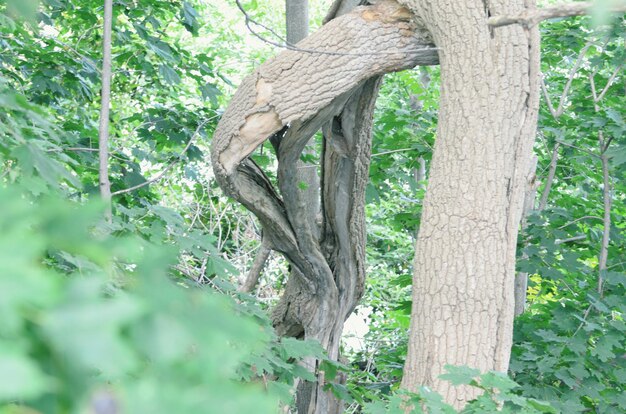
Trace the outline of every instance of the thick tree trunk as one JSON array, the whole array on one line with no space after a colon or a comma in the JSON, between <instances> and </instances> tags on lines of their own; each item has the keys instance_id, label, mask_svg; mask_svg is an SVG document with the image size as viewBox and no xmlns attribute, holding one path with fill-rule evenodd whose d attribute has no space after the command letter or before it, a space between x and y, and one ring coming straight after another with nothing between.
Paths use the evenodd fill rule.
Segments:
<instances>
[{"instance_id":1,"label":"thick tree trunk","mask_svg":"<svg viewBox=\"0 0 626 414\"><path fill-rule=\"evenodd\" d=\"M459 407L476 395L476 390L452 386L438 378L446 364L471 366L482 370L507 371L512 337L515 251L526 183L533 172L530 167L538 107L538 33L536 29L525 30L520 27L490 29L487 22L490 15L518 13L533 6L532 0L498 0L450 2L435 2L424 0L404 0L405 4L423 21L440 51L442 85L438 133L423 210L414 266L413 301L409 350L404 372L403 387L414 392L422 384L443 394L447 401Z\"/></svg>"},{"instance_id":2,"label":"thick tree trunk","mask_svg":"<svg viewBox=\"0 0 626 414\"><path fill-rule=\"evenodd\" d=\"M284 294L272 315L278 334L319 340L331 358L337 359L344 321L352 311L363 291L365 265L364 193L369 163L372 114L381 74L423 64L437 64L438 58L428 36L411 21L411 14L394 1L386 0L369 7L361 7L332 21L296 45L301 50L288 50L267 62L243 82L223 116L213 138L212 164L218 182L223 189L257 215L273 248L285 255L293 269ZM310 138L323 126L325 139L322 163L322 216L321 235L317 236L317 225L307 217L307 194L300 188L297 170L299 157ZM325 392L323 374L317 371L317 360L305 361L318 375L317 384L300 383L297 397L298 413L329 414L341 412L341 407L329 392ZM280 196L260 169L247 157L267 138L275 144L279 161L278 176Z\"/></svg>"}]
</instances>

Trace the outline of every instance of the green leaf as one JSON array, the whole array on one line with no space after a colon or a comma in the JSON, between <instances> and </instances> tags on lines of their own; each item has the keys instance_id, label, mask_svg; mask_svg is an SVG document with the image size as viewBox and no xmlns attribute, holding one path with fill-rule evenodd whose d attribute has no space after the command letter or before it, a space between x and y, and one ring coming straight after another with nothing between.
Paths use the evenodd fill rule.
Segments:
<instances>
[{"instance_id":1,"label":"green leaf","mask_svg":"<svg viewBox=\"0 0 626 414\"><path fill-rule=\"evenodd\" d=\"M286 337L281 340L282 347L285 353L288 358L295 358L299 359L308 356L312 356L318 358L323 358L323 349L319 343L319 342L311 340L300 340L293 338Z\"/></svg>"},{"instance_id":2,"label":"green leaf","mask_svg":"<svg viewBox=\"0 0 626 414\"><path fill-rule=\"evenodd\" d=\"M221 95L221 91L217 87L217 86L211 83L206 83L200 87L201 94L203 99L205 100L209 99L213 106L218 106L219 103L217 98Z\"/></svg>"},{"instance_id":3,"label":"green leaf","mask_svg":"<svg viewBox=\"0 0 626 414\"><path fill-rule=\"evenodd\" d=\"M11 351L4 346L0 345L0 371L2 374L0 377L0 402L6 402L36 398L50 389L50 382L40 370L35 362L19 352Z\"/></svg>"},{"instance_id":4,"label":"green leaf","mask_svg":"<svg viewBox=\"0 0 626 414\"><path fill-rule=\"evenodd\" d=\"M168 83L172 85L175 85L181 82L181 79L177 72L174 69L167 65L159 65L159 73L162 78Z\"/></svg>"},{"instance_id":5,"label":"green leaf","mask_svg":"<svg viewBox=\"0 0 626 414\"><path fill-rule=\"evenodd\" d=\"M465 366L459 366L445 365L444 367L447 373L441 374L438 378L449 381L452 385L467 385L471 383L476 377L480 375L480 371L476 369Z\"/></svg>"},{"instance_id":6,"label":"green leaf","mask_svg":"<svg viewBox=\"0 0 626 414\"><path fill-rule=\"evenodd\" d=\"M491 389L496 389L502 392L507 392L520 386L517 383L508 377L505 373L497 372L488 372L481 375L480 378L480 383L484 388Z\"/></svg>"}]
</instances>

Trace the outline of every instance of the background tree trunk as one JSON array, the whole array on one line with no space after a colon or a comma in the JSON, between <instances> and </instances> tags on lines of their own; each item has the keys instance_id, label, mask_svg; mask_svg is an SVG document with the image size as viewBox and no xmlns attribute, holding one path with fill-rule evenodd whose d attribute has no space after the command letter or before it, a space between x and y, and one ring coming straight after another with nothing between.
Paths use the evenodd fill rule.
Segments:
<instances>
[{"instance_id":1,"label":"background tree trunk","mask_svg":"<svg viewBox=\"0 0 626 414\"><path fill-rule=\"evenodd\" d=\"M288 43L294 45L308 36L309 26L309 19L308 0L286 0L286 39Z\"/></svg>"},{"instance_id":2,"label":"background tree trunk","mask_svg":"<svg viewBox=\"0 0 626 414\"><path fill-rule=\"evenodd\" d=\"M426 385L443 394L447 401L459 407L477 394L474 389L453 387L438 378L446 364L471 366L483 370L507 371L512 337L515 252L526 183L533 172L530 167L538 107L538 33L536 29L525 31L520 27L490 29L487 23L489 16L497 14L515 14L535 5L529 0L491 0L480 2L434 2L423 0L405 0L405 4L421 19L440 50L442 84L438 132L424 204L414 263L413 302L409 347L402 387L415 392L420 385Z\"/></svg>"}]
</instances>

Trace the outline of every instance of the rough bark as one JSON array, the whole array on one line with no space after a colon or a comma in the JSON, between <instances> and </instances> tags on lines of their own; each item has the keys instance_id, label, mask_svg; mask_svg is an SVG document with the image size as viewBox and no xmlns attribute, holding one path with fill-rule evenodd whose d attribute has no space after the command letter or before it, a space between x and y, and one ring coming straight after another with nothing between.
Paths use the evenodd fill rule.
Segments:
<instances>
[{"instance_id":1,"label":"rough bark","mask_svg":"<svg viewBox=\"0 0 626 414\"><path fill-rule=\"evenodd\" d=\"M423 21L439 49L442 81L438 132L424 204L414 266L413 301L409 347L402 386L414 392L422 384L442 393L447 401L459 407L476 395L476 391L466 387L454 387L438 378L446 364L471 366L482 370L507 371L512 340L515 252L526 184L532 172L530 166L538 107L538 32L517 26L493 29L487 25L489 15L516 14L535 6L531 0L494 0L479 2L435 2L424 0L404 0L405 4Z\"/></svg>"},{"instance_id":2,"label":"rough bark","mask_svg":"<svg viewBox=\"0 0 626 414\"><path fill-rule=\"evenodd\" d=\"M337 359L343 323L362 295L365 267L364 193L369 163L372 114L381 74L423 64L437 64L438 58L427 34L414 23L408 10L389 0L367 7L360 7L333 20L297 45L298 49L286 51L265 63L242 83L223 116L213 137L212 162L216 177L223 190L256 214L271 245L286 257L292 268L285 292L273 314L274 325L278 334L319 340L332 359ZM299 157L310 138L323 126L324 133L321 237L316 237L316 227L303 212L307 210L307 197L300 187L297 171ZM308 360L307 365L318 374L317 384L303 383L299 385L297 398L298 412L327 414L342 411L330 393L323 391L324 377L317 369L317 360ZM279 160L278 175L280 195L260 169L247 157L266 139L272 139Z\"/></svg>"}]
</instances>

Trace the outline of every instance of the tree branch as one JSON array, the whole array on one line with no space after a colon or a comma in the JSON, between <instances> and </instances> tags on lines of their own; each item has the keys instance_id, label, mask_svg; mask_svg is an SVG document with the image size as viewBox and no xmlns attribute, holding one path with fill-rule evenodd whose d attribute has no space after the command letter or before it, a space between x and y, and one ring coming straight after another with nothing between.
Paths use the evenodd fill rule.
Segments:
<instances>
[{"instance_id":1,"label":"tree branch","mask_svg":"<svg viewBox=\"0 0 626 414\"><path fill-rule=\"evenodd\" d=\"M611 211L612 202L611 195L611 185L609 171L609 165L607 151L609 143L604 144L601 130L599 134L600 147L602 152L600 158L602 166L603 180L603 208L604 212L603 221L603 232L601 248L598 261L599 276L598 277L598 292L602 298L603 292L603 274L607 268L609 241L610 243Z\"/></svg>"},{"instance_id":2,"label":"tree branch","mask_svg":"<svg viewBox=\"0 0 626 414\"><path fill-rule=\"evenodd\" d=\"M267 238L263 237L262 241L252 265L244 283L240 288L239 291L245 293L250 293L254 289L257 284L260 277L261 273L270 254L271 250Z\"/></svg>"},{"instance_id":3,"label":"tree branch","mask_svg":"<svg viewBox=\"0 0 626 414\"><path fill-rule=\"evenodd\" d=\"M568 3L540 9L528 9L516 15L506 16L507 15L494 16L488 19L488 24L493 27L500 27L515 24L519 24L528 27L534 26L544 20L555 18L587 15L591 13L595 4L591 2L581 2L577 3ZM620 3L609 7L608 11L615 13L626 12L626 4Z\"/></svg>"},{"instance_id":4,"label":"tree branch","mask_svg":"<svg viewBox=\"0 0 626 414\"><path fill-rule=\"evenodd\" d=\"M556 120L558 118L564 113L565 102L573 81L575 75L581 66L588 49L592 46L592 42L588 42L581 50L575 63L569 74L568 79L564 88L561 96L559 102L558 108L555 110L553 106L547 90L543 76L541 78L541 85L542 91L547 102L550 112Z\"/></svg>"},{"instance_id":5,"label":"tree branch","mask_svg":"<svg viewBox=\"0 0 626 414\"><path fill-rule=\"evenodd\" d=\"M588 237L584 234L579 235L575 236L565 239L556 239L555 242L556 245L567 243L575 241L583 240L587 238Z\"/></svg>"},{"instance_id":6,"label":"tree branch","mask_svg":"<svg viewBox=\"0 0 626 414\"><path fill-rule=\"evenodd\" d=\"M188 141L184 149L180 153L177 158L165 167L166 168L150 179L143 182L137 185L124 189L116 191L111 194L113 196L131 192L146 186L162 179L165 175L174 165L180 161L182 157L190 147L195 138L198 134L202 127L211 120L215 118L213 117L202 122L197 128Z\"/></svg>"},{"instance_id":7,"label":"tree branch","mask_svg":"<svg viewBox=\"0 0 626 414\"><path fill-rule=\"evenodd\" d=\"M539 203L538 210L541 211L545 209L551 188L555 175L558 163L558 152L560 145L558 141L553 150L548 176L546 180L545 186Z\"/></svg>"}]
</instances>

